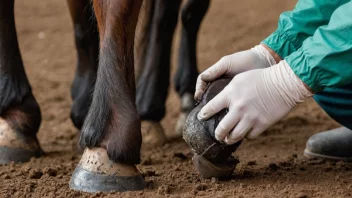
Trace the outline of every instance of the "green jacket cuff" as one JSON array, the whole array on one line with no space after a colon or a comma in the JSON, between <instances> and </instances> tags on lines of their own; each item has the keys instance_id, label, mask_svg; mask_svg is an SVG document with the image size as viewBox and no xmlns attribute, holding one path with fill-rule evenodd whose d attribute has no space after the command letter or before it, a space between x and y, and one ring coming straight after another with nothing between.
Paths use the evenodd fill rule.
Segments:
<instances>
[{"instance_id":1,"label":"green jacket cuff","mask_svg":"<svg viewBox=\"0 0 352 198\"><path fill-rule=\"evenodd\" d=\"M319 80L319 73L323 71L318 68L319 67L310 67L309 63L309 59L304 51L305 50L299 49L298 51L294 52L290 55L285 58L286 61L290 66L296 75L308 86L312 89L314 93L321 91L323 88L318 84Z\"/></svg>"},{"instance_id":2,"label":"green jacket cuff","mask_svg":"<svg viewBox=\"0 0 352 198\"><path fill-rule=\"evenodd\" d=\"M284 58L299 49L301 45L299 41L289 36L285 31L278 29L274 32L268 37L261 42L266 45L274 51L282 58Z\"/></svg>"}]
</instances>

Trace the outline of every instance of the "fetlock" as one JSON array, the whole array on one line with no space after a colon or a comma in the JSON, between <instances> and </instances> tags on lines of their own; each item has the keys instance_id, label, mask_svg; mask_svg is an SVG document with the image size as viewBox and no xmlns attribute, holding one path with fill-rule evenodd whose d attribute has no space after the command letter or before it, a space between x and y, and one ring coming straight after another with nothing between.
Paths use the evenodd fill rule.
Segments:
<instances>
[{"instance_id":1,"label":"fetlock","mask_svg":"<svg viewBox=\"0 0 352 198\"><path fill-rule=\"evenodd\" d=\"M17 71L16 75L0 75L0 118L4 120L7 124L17 132L22 134L26 136L30 136L34 137L38 131L41 121L41 113L38 104L33 95L26 76L25 75L24 71Z\"/></svg>"},{"instance_id":2,"label":"fetlock","mask_svg":"<svg viewBox=\"0 0 352 198\"><path fill-rule=\"evenodd\" d=\"M22 103L17 105L14 105L8 108L1 114L1 118L5 120L9 125L12 128L19 133L23 134L22 135L35 137L39 129L41 121L41 114L38 103L36 101L33 95L31 94L30 94L26 97L25 97Z\"/></svg>"},{"instance_id":3,"label":"fetlock","mask_svg":"<svg viewBox=\"0 0 352 198\"><path fill-rule=\"evenodd\" d=\"M111 104L97 105L102 103L105 94L97 95L96 101L94 98L90 109L81 131L80 144L82 148L89 148L100 147L106 149L109 158L115 162L130 164L138 164L140 161L140 153L142 141L141 126L138 114L132 103L121 98L120 99L120 103L125 102L126 106L119 106L125 108L118 109Z\"/></svg>"}]
</instances>

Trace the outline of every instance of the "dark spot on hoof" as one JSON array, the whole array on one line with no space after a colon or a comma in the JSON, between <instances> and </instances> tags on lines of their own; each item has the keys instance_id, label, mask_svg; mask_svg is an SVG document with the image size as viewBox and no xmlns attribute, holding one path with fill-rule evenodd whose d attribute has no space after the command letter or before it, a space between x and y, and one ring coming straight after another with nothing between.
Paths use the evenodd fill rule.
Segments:
<instances>
[{"instance_id":1,"label":"dark spot on hoof","mask_svg":"<svg viewBox=\"0 0 352 198\"><path fill-rule=\"evenodd\" d=\"M215 139L215 129L219 123L226 114L228 110L223 110L206 121L200 121L197 119L197 115L201 108L219 93L232 79L227 78L220 79L210 84L204 95L202 100L192 111L189 115L186 121L183 133L183 137L186 142L194 151L193 162L196 168L204 178L210 178L214 177L219 178L223 178L231 175L239 161L232 156L232 153L237 149L241 142L231 145L227 145L224 143L220 142Z\"/></svg>"},{"instance_id":2,"label":"dark spot on hoof","mask_svg":"<svg viewBox=\"0 0 352 198\"><path fill-rule=\"evenodd\" d=\"M91 172L83 169L84 168L77 167L73 173L70 182L70 188L75 190L93 193L94 192L117 192L134 191L143 190L146 185L142 175L132 176L127 176L105 175Z\"/></svg>"}]
</instances>

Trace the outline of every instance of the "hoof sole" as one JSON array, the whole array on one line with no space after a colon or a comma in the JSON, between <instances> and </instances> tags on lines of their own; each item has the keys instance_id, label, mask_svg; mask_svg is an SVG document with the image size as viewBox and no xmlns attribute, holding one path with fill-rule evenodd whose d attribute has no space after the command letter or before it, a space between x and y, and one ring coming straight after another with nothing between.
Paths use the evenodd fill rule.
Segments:
<instances>
[{"instance_id":1,"label":"hoof sole","mask_svg":"<svg viewBox=\"0 0 352 198\"><path fill-rule=\"evenodd\" d=\"M210 162L210 161L203 157L199 155L195 154L193 158L192 159L194 165L197 170L201 175L203 178L208 179L215 177L216 178L222 179L231 176L236 167L237 163L233 164L234 163L228 164L215 164Z\"/></svg>"},{"instance_id":2,"label":"hoof sole","mask_svg":"<svg viewBox=\"0 0 352 198\"><path fill-rule=\"evenodd\" d=\"M136 191L142 190L145 188L146 184L142 175L134 176L126 176L104 175L90 172L79 167L77 167L73 173L69 185L71 189L81 191L93 193L91 192L115 192Z\"/></svg>"},{"instance_id":3,"label":"hoof sole","mask_svg":"<svg viewBox=\"0 0 352 198\"><path fill-rule=\"evenodd\" d=\"M18 162L25 162L29 161L32 157L40 157L41 153L41 151L34 151L17 148L0 147L0 164L7 164L13 162L17 163Z\"/></svg>"}]
</instances>

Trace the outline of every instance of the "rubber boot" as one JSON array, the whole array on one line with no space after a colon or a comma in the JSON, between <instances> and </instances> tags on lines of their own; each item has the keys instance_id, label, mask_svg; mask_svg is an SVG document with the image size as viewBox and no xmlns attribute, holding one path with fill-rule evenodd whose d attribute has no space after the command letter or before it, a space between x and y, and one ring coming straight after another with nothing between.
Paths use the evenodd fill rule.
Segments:
<instances>
[{"instance_id":1,"label":"rubber boot","mask_svg":"<svg viewBox=\"0 0 352 198\"><path fill-rule=\"evenodd\" d=\"M304 152L305 157L312 158L318 158L322 159L335 160L352 161L352 130L348 129L344 127L339 128L335 129L315 134L309 138L306 144L306 148Z\"/></svg>"}]
</instances>

